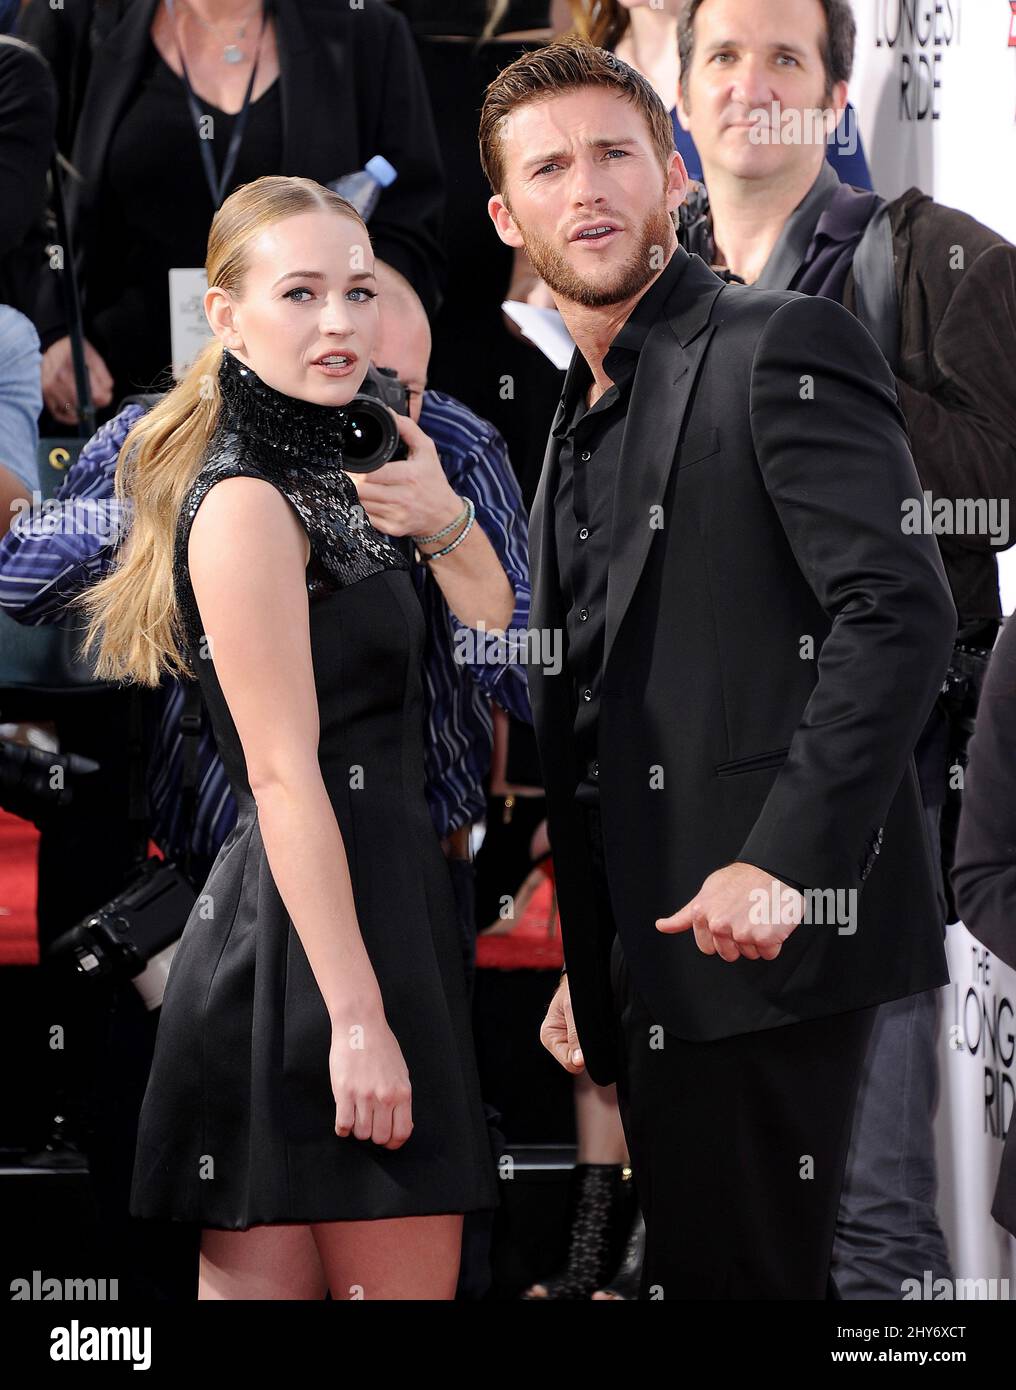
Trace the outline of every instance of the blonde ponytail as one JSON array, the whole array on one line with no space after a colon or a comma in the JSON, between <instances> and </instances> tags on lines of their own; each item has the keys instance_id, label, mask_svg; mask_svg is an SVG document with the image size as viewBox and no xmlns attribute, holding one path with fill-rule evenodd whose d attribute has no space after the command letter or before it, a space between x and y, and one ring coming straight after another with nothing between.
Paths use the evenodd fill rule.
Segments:
<instances>
[{"instance_id":1,"label":"blonde ponytail","mask_svg":"<svg viewBox=\"0 0 1016 1390\"><path fill-rule=\"evenodd\" d=\"M93 669L97 679L157 686L163 675L193 677L178 641L173 580L173 549L181 504L198 473L217 420L220 403L218 373L223 348L216 338L205 346L177 385L130 429L121 450L115 474L115 493L129 528L110 573L74 600L90 617L81 653L85 660L98 641L98 656Z\"/></svg>"}]
</instances>

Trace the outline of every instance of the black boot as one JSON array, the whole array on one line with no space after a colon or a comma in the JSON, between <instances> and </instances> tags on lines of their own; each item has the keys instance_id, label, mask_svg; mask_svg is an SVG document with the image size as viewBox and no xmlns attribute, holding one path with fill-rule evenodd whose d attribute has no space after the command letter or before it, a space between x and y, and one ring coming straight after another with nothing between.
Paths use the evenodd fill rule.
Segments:
<instances>
[{"instance_id":1,"label":"black boot","mask_svg":"<svg viewBox=\"0 0 1016 1390\"><path fill-rule=\"evenodd\" d=\"M576 1164L572 1174L571 1195L570 1245L565 1267L553 1277L541 1282L547 1291L545 1297L553 1299L586 1300L617 1267L632 1225L636 1204L631 1168L626 1164ZM541 1296L526 1290L520 1297L538 1300Z\"/></svg>"},{"instance_id":2,"label":"black boot","mask_svg":"<svg viewBox=\"0 0 1016 1390\"><path fill-rule=\"evenodd\" d=\"M619 1267L610 1282L600 1290L616 1300L638 1300L645 1253L646 1233L645 1223L641 1210L637 1210L629 1239Z\"/></svg>"}]
</instances>

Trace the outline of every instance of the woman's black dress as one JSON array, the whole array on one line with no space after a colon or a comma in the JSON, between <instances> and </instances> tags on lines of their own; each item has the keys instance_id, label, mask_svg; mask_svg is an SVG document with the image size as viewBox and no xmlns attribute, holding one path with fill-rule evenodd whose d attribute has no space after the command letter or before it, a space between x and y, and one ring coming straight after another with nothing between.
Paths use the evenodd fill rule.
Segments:
<instances>
[{"instance_id":1,"label":"woman's black dress","mask_svg":"<svg viewBox=\"0 0 1016 1390\"><path fill-rule=\"evenodd\" d=\"M426 625L404 552L365 520L351 478L336 465L335 412L275 392L227 351L219 375L224 400L220 424L180 515L174 574L185 638L239 811L190 916L169 972L149 1083L141 1112L130 1208L134 1216L186 1220L229 1230L264 1224L373 1219L490 1209L497 1205L495 1167L477 1077L451 879L425 799L422 658ZM381 990L387 1020L405 1056L412 1088L413 1133L397 1151L335 1132L335 1105L329 1076L330 1022L322 996L269 867L240 741L210 658L201 658L201 625L187 571L190 523L214 483L237 474L264 477L286 496L310 535L312 554L307 573L312 653L320 716L319 763L348 859L359 926Z\"/></svg>"}]
</instances>

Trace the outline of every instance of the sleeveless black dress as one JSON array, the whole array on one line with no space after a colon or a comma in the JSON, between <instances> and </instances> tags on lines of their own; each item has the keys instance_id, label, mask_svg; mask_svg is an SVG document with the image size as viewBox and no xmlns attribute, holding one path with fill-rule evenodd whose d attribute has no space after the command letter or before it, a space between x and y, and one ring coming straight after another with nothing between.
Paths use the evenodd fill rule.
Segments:
<instances>
[{"instance_id":1,"label":"sleeveless black dress","mask_svg":"<svg viewBox=\"0 0 1016 1390\"><path fill-rule=\"evenodd\" d=\"M338 465L334 410L282 396L226 351L219 374L223 405L217 430L180 514L173 569L184 643L198 679L238 808L237 824L223 844L187 923L168 973L152 1068L140 1116L130 1207L136 1217L184 1220L220 1229L246 1229L252 1225L385 1218L491 1209L497 1205L495 1163L479 1089L451 879L425 797L422 661L426 624L404 553L396 542L370 527L351 479ZM412 1088L413 1133L397 1151L335 1132L335 1105L329 1075L330 1020L304 950L271 874L238 735L209 657L202 657L201 624L188 574L186 543L203 496L220 480L240 474L264 478L284 493L310 536L312 554L307 570L311 645L320 717L319 763L348 858L359 927L381 991L386 1019L404 1054Z\"/></svg>"}]
</instances>

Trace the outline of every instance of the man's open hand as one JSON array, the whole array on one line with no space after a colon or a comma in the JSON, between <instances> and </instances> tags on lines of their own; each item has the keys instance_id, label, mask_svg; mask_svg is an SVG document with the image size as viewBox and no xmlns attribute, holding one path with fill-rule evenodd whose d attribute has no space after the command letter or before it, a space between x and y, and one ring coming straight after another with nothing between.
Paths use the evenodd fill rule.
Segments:
<instances>
[{"instance_id":1,"label":"man's open hand","mask_svg":"<svg viewBox=\"0 0 1016 1390\"><path fill-rule=\"evenodd\" d=\"M548 1011L540 1031L540 1042L569 1073L578 1074L584 1070L584 1061L577 1035L571 1005L568 978L564 975L549 1006Z\"/></svg>"},{"instance_id":2,"label":"man's open hand","mask_svg":"<svg viewBox=\"0 0 1016 1390\"><path fill-rule=\"evenodd\" d=\"M800 893L753 865L737 862L709 874L696 896L670 917L656 919L656 928L664 933L693 930L699 950L708 955L719 954L724 961L732 962L739 958L772 960L778 956L784 942L804 917L804 898Z\"/></svg>"}]
</instances>

